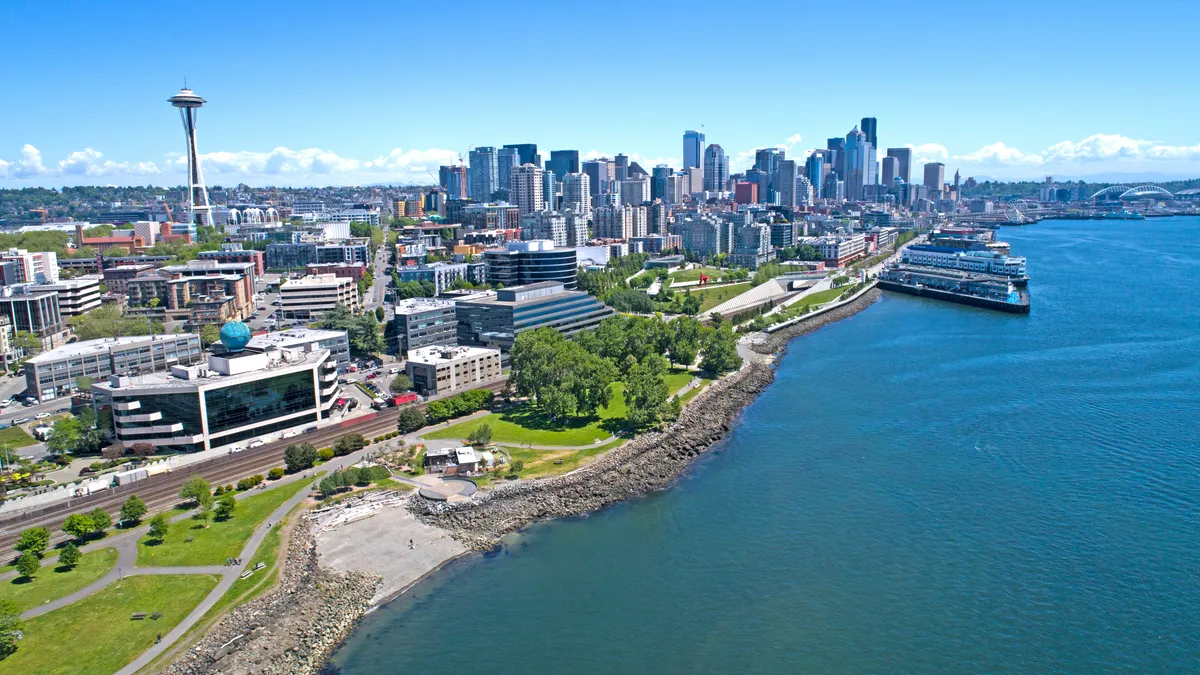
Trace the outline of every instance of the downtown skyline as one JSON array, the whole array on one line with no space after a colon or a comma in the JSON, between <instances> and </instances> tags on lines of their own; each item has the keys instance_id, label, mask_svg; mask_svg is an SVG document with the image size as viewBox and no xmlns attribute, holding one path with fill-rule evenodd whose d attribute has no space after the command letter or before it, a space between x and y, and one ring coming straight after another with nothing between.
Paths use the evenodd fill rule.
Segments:
<instances>
[{"instance_id":1,"label":"downtown skyline","mask_svg":"<svg viewBox=\"0 0 1200 675\"><path fill-rule=\"evenodd\" d=\"M535 36L539 52L565 53L610 35L645 48L629 59L672 59L690 49L690 41L668 28L694 14L731 36L763 30L753 17L726 14L702 3L649 8L635 26L620 13L540 4L555 11L508 12L468 2L461 17L403 33L400 46L305 49L296 37L314 29L312 6L262 4L238 10L234 27L219 3L194 20L195 30L237 48L194 52L135 40L94 41L95 35L177 33L181 9L108 11L98 7L27 3L0 10L9 26L55 24L59 31L52 48L36 31L20 31L8 41L15 52L37 56L37 69L15 58L0 67L6 88L21 95L0 108L0 187L91 184L182 185L186 176L185 144L165 99L186 82L209 102L199 119L199 150L209 184L322 185L435 183L439 165L455 164L472 147L535 142L541 151L576 149L582 158L626 154L647 169L660 163L682 166L682 131L695 128L724 148L732 174L752 166L756 148L781 147L796 160L847 131L863 116L879 119L879 147L914 147L914 162L938 161L980 179L1177 178L1200 176L1200 135L1171 111L1193 109L1199 95L1187 78L1133 88L1111 86L1153 66L1189 59L1182 31L1200 9L1169 3L1175 20L1136 52L1115 53L1098 36L1122 26L1114 16L1088 16L1088 31L1055 31L1056 23L1079 20L1088 6L1073 2L992 16L983 10L936 2L919 19L888 3L865 3L863 11L873 17L875 43L922 41L911 49L895 49L900 76L856 79L849 74L879 66L880 50L844 58L842 67L808 77L793 72L838 13L829 7L762 6L761 11L796 27L794 45L747 38L757 57L715 64L665 85L656 77L621 78L619 88L584 85L558 58L538 61L529 68L480 70L477 61L497 49L494 41L462 38L483 27ZM378 25L411 24L413 11L365 2L320 18L330 35ZM937 53L930 64L909 66L914 49ZM733 53L742 40L717 41ZM981 29L1000 39L979 44Z\"/></svg>"}]
</instances>

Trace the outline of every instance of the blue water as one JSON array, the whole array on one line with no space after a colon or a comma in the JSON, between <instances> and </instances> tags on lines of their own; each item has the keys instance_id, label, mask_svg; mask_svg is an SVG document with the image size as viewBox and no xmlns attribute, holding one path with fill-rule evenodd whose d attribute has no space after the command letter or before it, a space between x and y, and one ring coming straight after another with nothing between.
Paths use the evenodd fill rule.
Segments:
<instances>
[{"instance_id":1,"label":"blue water","mask_svg":"<svg viewBox=\"0 0 1200 675\"><path fill-rule=\"evenodd\" d=\"M347 673L435 672L570 673L817 672L858 673L1171 673L1200 672L1200 294L1200 218L1137 221L1059 221L1001 231L1016 255L1029 256L1031 315L1012 315L893 294L852 318L792 342L773 386L746 410L736 431L669 490L581 519L539 525L519 535L500 553L453 563L409 594L370 616L334 660Z\"/></svg>"}]
</instances>

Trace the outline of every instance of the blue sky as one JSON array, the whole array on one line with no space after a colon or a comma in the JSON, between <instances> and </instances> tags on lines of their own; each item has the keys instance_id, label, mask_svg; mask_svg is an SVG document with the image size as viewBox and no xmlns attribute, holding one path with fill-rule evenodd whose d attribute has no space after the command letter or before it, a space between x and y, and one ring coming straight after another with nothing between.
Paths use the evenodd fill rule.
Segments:
<instances>
[{"instance_id":1,"label":"blue sky","mask_svg":"<svg viewBox=\"0 0 1200 675\"><path fill-rule=\"evenodd\" d=\"M640 2L412 3L299 2L111 3L8 0L0 4L6 55L0 63L0 186L183 182L181 123L166 101L185 81L210 102L201 113L199 145L208 184L301 185L430 182L429 173L474 145L536 142L542 151L567 148L598 154L628 153L647 167L660 162L679 165L682 131L703 126L709 142L721 144L740 171L756 147L783 145L796 157L849 130L863 116L877 116L881 147L913 145L920 159L939 160L967 175L1014 178L1113 176L1200 176L1200 85L1195 54L1200 2L1149 0L1119 11L1094 2L808 2L707 3Z\"/></svg>"}]
</instances>

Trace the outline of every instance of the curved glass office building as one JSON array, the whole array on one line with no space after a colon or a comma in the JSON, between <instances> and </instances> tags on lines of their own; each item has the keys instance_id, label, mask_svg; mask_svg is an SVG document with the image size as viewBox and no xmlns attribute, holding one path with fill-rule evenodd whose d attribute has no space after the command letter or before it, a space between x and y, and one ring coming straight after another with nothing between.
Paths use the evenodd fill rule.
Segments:
<instances>
[{"instance_id":1,"label":"curved glass office building","mask_svg":"<svg viewBox=\"0 0 1200 675\"><path fill-rule=\"evenodd\" d=\"M561 283L566 289L574 289L576 285L577 259L575 248L556 248L551 240L533 240L507 242L505 248L485 251L486 281L493 285L501 284L506 288L543 282Z\"/></svg>"}]
</instances>

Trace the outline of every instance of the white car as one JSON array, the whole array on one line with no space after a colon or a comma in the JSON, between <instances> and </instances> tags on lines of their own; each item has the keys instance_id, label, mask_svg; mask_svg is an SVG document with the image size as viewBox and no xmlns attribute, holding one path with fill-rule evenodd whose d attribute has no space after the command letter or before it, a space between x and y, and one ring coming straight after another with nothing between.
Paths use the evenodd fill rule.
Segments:
<instances>
[{"instance_id":1,"label":"white car","mask_svg":"<svg viewBox=\"0 0 1200 675\"><path fill-rule=\"evenodd\" d=\"M256 448L265 445L264 441L260 439L256 439L249 442L247 448Z\"/></svg>"},{"instance_id":2,"label":"white car","mask_svg":"<svg viewBox=\"0 0 1200 675\"><path fill-rule=\"evenodd\" d=\"M289 430L282 433L281 438L291 438L297 436L298 432L294 430Z\"/></svg>"},{"instance_id":3,"label":"white car","mask_svg":"<svg viewBox=\"0 0 1200 675\"><path fill-rule=\"evenodd\" d=\"M401 369L397 367L394 367L388 370L389 375L390 374L397 374L401 372Z\"/></svg>"},{"instance_id":4,"label":"white car","mask_svg":"<svg viewBox=\"0 0 1200 675\"><path fill-rule=\"evenodd\" d=\"M12 405L15 402L11 399L7 399L0 402L0 409L5 409Z\"/></svg>"},{"instance_id":5,"label":"white car","mask_svg":"<svg viewBox=\"0 0 1200 675\"><path fill-rule=\"evenodd\" d=\"M229 450L230 454L239 453L245 450L245 448L239 445L235 446L234 446Z\"/></svg>"},{"instance_id":6,"label":"white car","mask_svg":"<svg viewBox=\"0 0 1200 675\"><path fill-rule=\"evenodd\" d=\"M23 417L21 418L17 418L12 421L12 425L19 425L27 423L32 419Z\"/></svg>"},{"instance_id":7,"label":"white car","mask_svg":"<svg viewBox=\"0 0 1200 675\"><path fill-rule=\"evenodd\" d=\"M36 419L40 420L50 418L51 414L47 412L42 412L35 415L35 419Z\"/></svg>"}]
</instances>

